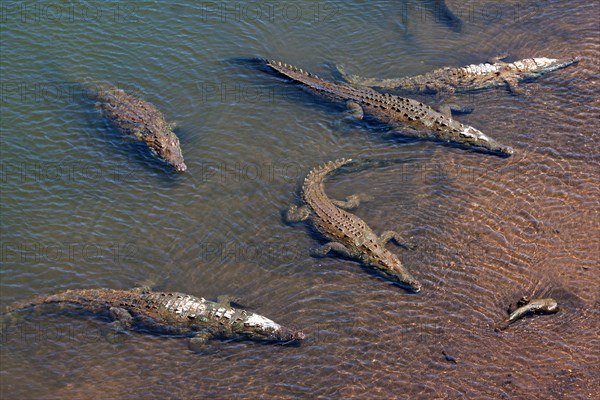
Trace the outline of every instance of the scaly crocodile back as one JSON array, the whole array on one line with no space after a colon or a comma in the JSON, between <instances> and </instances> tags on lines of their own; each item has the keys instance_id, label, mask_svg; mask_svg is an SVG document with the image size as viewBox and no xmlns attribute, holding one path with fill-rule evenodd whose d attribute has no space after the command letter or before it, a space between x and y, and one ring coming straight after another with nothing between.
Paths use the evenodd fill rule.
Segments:
<instances>
[{"instance_id":1,"label":"scaly crocodile back","mask_svg":"<svg viewBox=\"0 0 600 400\"><path fill-rule=\"evenodd\" d=\"M101 84L95 87L89 86L90 95L97 100L106 117L114 127L123 133L143 141L154 154L174 167L176 171L182 172L187 169L181 151L179 139L172 130L172 126L166 120L163 114L151 103L127 93L123 90L106 84Z\"/></svg>"},{"instance_id":2,"label":"scaly crocodile back","mask_svg":"<svg viewBox=\"0 0 600 400\"><path fill-rule=\"evenodd\" d=\"M498 154L504 156L510 156L513 152L512 148L500 144L473 127L463 124L449 116L439 113L427 105L412 99L380 93L370 88L357 88L346 85L341 85L326 81L297 67L276 61L267 60L266 65L281 74L301 84L306 88L318 95L337 102L346 103L350 102L358 104L366 114L408 136L431 139L454 143Z\"/></svg>"},{"instance_id":3,"label":"scaly crocodile back","mask_svg":"<svg viewBox=\"0 0 600 400\"><path fill-rule=\"evenodd\" d=\"M412 93L436 93L440 91L451 90L466 91L505 85L505 79L518 81L535 77L578 63L579 58L556 59L541 57L539 58L528 58L508 63L503 62L471 64L460 67L443 67L421 75L386 79L370 78L346 74L342 67L337 68L347 82L354 86L367 87L374 87L386 89L397 89Z\"/></svg>"}]
</instances>

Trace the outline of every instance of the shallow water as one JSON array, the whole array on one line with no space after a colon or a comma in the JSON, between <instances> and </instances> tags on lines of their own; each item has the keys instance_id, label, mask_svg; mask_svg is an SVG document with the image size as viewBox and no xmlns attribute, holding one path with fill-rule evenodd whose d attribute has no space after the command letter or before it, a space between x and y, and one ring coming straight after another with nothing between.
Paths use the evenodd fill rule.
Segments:
<instances>
[{"instance_id":1,"label":"shallow water","mask_svg":"<svg viewBox=\"0 0 600 400\"><path fill-rule=\"evenodd\" d=\"M253 311L304 330L310 338L299 348L241 342L209 344L207 354L192 354L181 339L132 334L116 345L104 341L97 333L106 321L57 313L28 316L19 326L2 330L0 397L37 399L146 398L316 397L327 398L597 398L600 381L599 324L600 194L598 4L581 1L447 2L464 21L461 30L449 28L435 16L433 1L379 2L374 6L352 1L262 3L112 2L31 2L2 4L2 80L0 133L2 201L1 306L38 294L83 287L126 288L153 281L157 287L212 298L227 292L240 296ZM456 101L476 110L458 118L516 149L515 155L507 160L432 143L384 138L376 127L341 122L341 111L274 77L235 61L239 57L270 57L292 63L326 78L333 78L332 63L342 63L351 74L387 77L424 73L436 67L480 62L504 52L512 59L540 56L559 58L578 55L581 63L522 86L530 92L516 97L501 89L457 97ZM281 221L281 210L298 200L298 188L310 167L339 157L394 158L402 162L381 168L336 175L325 186L334 199L366 191L375 198L354 211L377 232L394 228L417 244L414 251L388 245L424 285L423 292L411 295L351 261L335 258L313 259L308 252L320 243L304 226L289 227ZM177 127L189 173L178 176L106 127L93 106L79 95L76 84L92 79L112 82L154 103ZM524 295L555 297L562 308L558 314L521 320L499 335L492 328L506 316L506 307ZM456 359L449 363L442 352Z\"/></svg>"}]
</instances>

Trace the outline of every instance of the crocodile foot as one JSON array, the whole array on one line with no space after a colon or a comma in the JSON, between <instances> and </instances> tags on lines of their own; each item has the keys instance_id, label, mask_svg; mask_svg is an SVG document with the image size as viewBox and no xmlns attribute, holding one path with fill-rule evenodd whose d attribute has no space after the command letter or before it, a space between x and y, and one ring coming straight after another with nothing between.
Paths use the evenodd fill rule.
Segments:
<instances>
[{"instance_id":1,"label":"crocodile foot","mask_svg":"<svg viewBox=\"0 0 600 400\"><path fill-rule=\"evenodd\" d=\"M414 242L405 240L401 235L394 231L386 231L381 234L380 237L381 244L384 245L388 243L389 241L393 240L397 244L409 250L415 250L417 246Z\"/></svg>"},{"instance_id":2,"label":"crocodile foot","mask_svg":"<svg viewBox=\"0 0 600 400\"><path fill-rule=\"evenodd\" d=\"M507 53L503 53L501 54L490 58L488 62L491 64L493 64L502 63L508 56L508 54Z\"/></svg>"},{"instance_id":3,"label":"crocodile foot","mask_svg":"<svg viewBox=\"0 0 600 400\"><path fill-rule=\"evenodd\" d=\"M360 202L369 201L374 197L367 194L361 193L360 194L356 194L348 196L344 201L338 200L331 200L333 204L340 208L347 210L351 210L356 208L362 203Z\"/></svg>"},{"instance_id":4,"label":"crocodile foot","mask_svg":"<svg viewBox=\"0 0 600 400\"><path fill-rule=\"evenodd\" d=\"M196 353L201 353L205 351L205 345L207 342L211 337L210 333L206 332L200 332L189 340L188 344L188 348L192 351Z\"/></svg>"},{"instance_id":5,"label":"crocodile foot","mask_svg":"<svg viewBox=\"0 0 600 400\"><path fill-rule=\"evenodd\" d=\"M353 101L347 101L346 104L348 117L346 118L353 120L362 120L364 117L364 111L362 107L357 103Z\"/></svg>"},{"instance_id":6,"label":"crocodile foot","mask_svg":"<svg viewBox=\"0 0 600 400\"><path fill-rule=\"evenodd\" d=\"M504 81L507 86L510 93L510 94L515 95L528 95L529 93L518 85L518 81L514 78L505 78Z\"/></svg>"},{"instance_id":7,"label":"crocodile foot","mask_svg":"<svg viewBox=\"0 0 600 400\"><path fill-rule=\"evenodd\" d=\"M342 255L347 257L351 257L351 254L347 247L341 243L337 242L329 242L315 249L310 253L314 257L318 257L320 258L325 257L331 252L336 252Z\"/></svg>"},{"instance_id":8,"label":"crocodile foot","mask_svg":"<svg viewBox=\"0 0 600 400\"><path fill-rule=\"evenodd\" d=\"M239 307L242 306L242 300L240 297L231 295L221 295L217 297L217 303L227 306L234 306L234 305Z\"/></svg>"},{"instance_id":9,"label":"crocodile foot","mask_svg":"<svg viewBox=\"0 0 600 400\"><path fill-rule=\"evenodd\" d=\"M447 116L467 114L473 113L474 109L473 107L463 106L453 103L448 103L446 104L441 106L439 110L441 113Z\"/></svg>"},{"instance_id":10,"label":"crocodile foot","mask_svg":"<svg viewBox=\"0 0 600 400\"><path fill-rule=\"evenodd\" d=\"M310 216L310 208L305 205L300 207L295 206L297 205L291 205L285 214L284 218L287 223L292 223L304 221Z\"/></svg>"},{"instance_id":11,"label":"crocodile foot","mask_svg":"<svg viewBox=\"0 0 600 400\"><path fill-rule=\"evenodd\" d=\"M133 322L133 318L129 311L122 308L114 307L110 307L109 312L110 316L114 321L103 328L101 332L103 337L111 344L116 344L125 340L128 336L127 331L130 329Z\"/></svg>"}]
</instances>

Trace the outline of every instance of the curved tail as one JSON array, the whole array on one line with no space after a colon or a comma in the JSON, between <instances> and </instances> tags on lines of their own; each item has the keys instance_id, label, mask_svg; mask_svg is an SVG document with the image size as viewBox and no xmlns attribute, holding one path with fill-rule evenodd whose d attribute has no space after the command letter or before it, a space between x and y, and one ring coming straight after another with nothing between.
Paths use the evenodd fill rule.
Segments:
<instances>
[{"instance_id":1,"label":"curved tail","mask_svg":"<svg viewBox=\"0 0 600 400\"><path fill-rule=\"evenodd\" d=\"M499 332L506 330L513 321L509 319L503 321L495 326L494 331Z\"/></svg>"},{"instance_id":2,"label":"curved tail","mask_svg":"<svg viewBox=\"0 0 600 400\"><path fill-rule=\"evenodd\" d=\"M303 187L304 191L309 190L312 186L316 185L320 185L328 174L344 165L348 164L354 160L350 159L342 158L336 160L327 162L312 169L305 178Z\"/></svg>"}]
</instances>

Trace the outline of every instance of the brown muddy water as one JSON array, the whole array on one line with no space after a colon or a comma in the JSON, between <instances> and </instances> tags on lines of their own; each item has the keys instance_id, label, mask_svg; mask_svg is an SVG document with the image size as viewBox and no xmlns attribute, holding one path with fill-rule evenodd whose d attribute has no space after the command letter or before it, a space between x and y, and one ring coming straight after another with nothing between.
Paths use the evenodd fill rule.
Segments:
<instances>
[{"instance_id":1,"label":"brown muddy water","mask_svg":"<svg viewBox=\"0 0 600 400\"><path fill-rule=\"evenodd\" d=\"M215 398L598 399L600 380L600 259L599 6L596 1L528 1L519 2L447 1L463 22L459 28L436 16L435 1L381 1L369 5L356 1L246 3L236 2L2 2L1 189L1 307L34 295L82 287L127 288L152 281L158 289L179 291L210 298L226 293L239 296L250 309L284 324L301 328L309 337L299 348L247 342L210 342L204 355L190 352L183 339L132 333L116 344L107 343L98 333L107 321L60 312L29 314L16 325L2 325L0 391L1 399L180 399ZM476 108L472 114L456 117L516 149L508 160L432 143L385 138L379 126L341 122L343 111L301 92L283 80L232 61L241 56L278 58L333 80L332 64L341 62L349 72L366 76L395 77L482 61L506 52L510 58L581 56L581 63L522 86L528 93L516 96L500 89L455 97L452 101ZM414 251L388 245L424 285L422 293L410 294L352 261L337 258L311 259L309 251L321 243L305 226L285 226L280 211L298 200L299 184L312 166L340 157L395 158L400 163L331 177L325 188L334 199L365 191L374 197L354 211L377 232L393 229L413 239ZM177 127L189 172L177 177L106 126L95 109L71 88L86 79L110 81L154 103ZM506 308L522 296L556 298L560 313L523 319L499 335L492 328L507 315Z\"/></svg>"}]
</instances>

